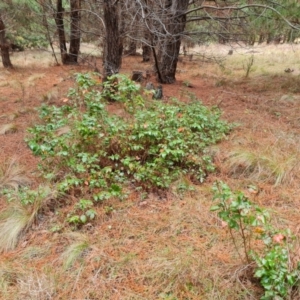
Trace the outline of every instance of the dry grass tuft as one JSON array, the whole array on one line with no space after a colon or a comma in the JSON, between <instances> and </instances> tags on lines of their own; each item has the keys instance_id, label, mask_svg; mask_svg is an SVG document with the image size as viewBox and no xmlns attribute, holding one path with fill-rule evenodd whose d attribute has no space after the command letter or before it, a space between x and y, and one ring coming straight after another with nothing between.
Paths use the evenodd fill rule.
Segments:
<instances>
[{"instance_id":1,"label":"dry grass tuft","mask_svg":"<svg viewBox=\"0 0 300 300\"><path fill-rule=\"evenodd\" d=\"M56 286L54 278L45 274L36 272L26 272L26 275L19 277L18 282L18 287L19 291L18 295L19 299L27 300L31 300L52 299L55 295L56 290Z\"/></svg>"},{"instance_id":2,"label":"dry grass tuft","mask_svg":"<svg viewBox=\"0 0 300 300\"><path fill-rule=\"evenodd\" d=\"M12 123L8 124L5 124L0 126L0 135L3 135L11 133L15 133L17 131L17 127L16 124Z\"/></svg>"},{"instance_id":3,"label":"dry grass tuft","mask_svg":"<svg viewBox=\"0 0 300 300\"><path fill-rule=\"evenodd\" d=\"M49 91L44 95L43 96L43 101L45 101L50 103L51 101L55 101L58 97L59 96L59 92L58 89L54 88L53 89Z\"/></svg>"},{"instance_id":4,"label":"dry grass tuft","mask_svg":"<svg viewBox=\"0 0 300 300\"><path fill-rule=\"evenodd\" d=\"M16 287L18 278L21 275L15 270L10 267L12 266L6 266L3 264L1 264L0 275L0 297L3 297L0 299L11 299L9 296L10 290L13 286L14 289Z\"/></svg>"},{"instance_id":5,"label":"dry grass tuft","mask_svg":"<svg viewBox=\"0 0 300 300\"><path fill-rule=\"evenodd\" d=\"M14 120L18 117L18 113L11 113L13 114L9 114L7 117L9 121L13 121Z\"/></svg>"},{"instance_id":6,"label":"dry grass tuft","mask_svg":"<svg viewBox=\"0 0 300 300\"><path fill-rule=\"evenodd\" d=\"M12 188L17 191L19 187L26 186L31 184L31 181L28 176L26 176L24 169L20 167L16 160L17 159L12 159L8 162L1 165L0 166L0 190L4 188Z\"/></svg>"},{"instance_id":7,"label":"dry grass tuft","mask_svg":"<svg viewBox=\"0 0 300 300\"><path fill-rule=\"evenodd\" d=\"M37 191L33 193L29 191L23 195L17 192L10 198L10 202L7 208L0 212L0 252L6 252L15 248L22 234L29 229L36 219L38 214L44 206L46 206L50 200L57 197L57 191L49 186L40 186Z\"/></svg>"},{"instance_id":8,"label":"dry grass tuft","mask_svg":"<svg viewBox=\"0 0 300 300\"><path fill-rule=\"evenodd\" d=\"M26 81L26 85L29 87L30 86L34 86L34 82L39 79L41 79L45 77L45 74L43 73L36 73L38 74L34 74L28 77Z\"/></svg>"},{"instance_id":9,"label":"dry grass tuft","mask_svg":"<svg viewBox=\"0 0 300 300\"><path fill-rule=\"evenodd\" d=\"M185 291L186 294L189 294L189 289L192 289L197 286L198 288L202 286L203 274L203 260L199 257L199 253L188 247L184 250L179 252L174 248L165 248L162 253L158 253L147 261L148 270L144 274L146 280L151 281L151 286L156 286L161 295L175 294L179 295L181 291Z\"/></svg>"},{"instance_id":10,"label":"dry grass tuft","mask_svg":"<svg viewBox=\"0 0 300 300\"><path fill-rule=\"evenodd\" d=\"M12 121L19 117L20 113L18 110L17 112L11 113L0 115L0 119L6 119L10 121Z\"/></svg>"},{"instance_id":11,"label":"dry grass tuft","mask_svg":"<svg viewBox=\"0 0 300 300\"><path fill-rule=\"evenodd\" d=\"M27 51L18 52L14 53L13 65L18 67L19 66L29 68L27 67L36 68L46 68L50 66L55 64L54 56L53 58L50 52L39 50L29 50Z\"/></svg>"},{"instance_id":12,"label":"dry grass tuft","mask_svg":"<svg viewBox=\"0 0 300 300\"><path fill-rule=\"evenodd\" d=\"M34 220L36 216L38 210L34 209L30 211L25 207L20 204L18 205L10 205L10 206L0 213L0 252L6 252L15 248L16 247L20 237L23 232L30 227Z\"/></svg>"},{"instance_id":13,"label":"dry grass tuft","mask_svg":"<svg viewBox=\"0 0 300 300\"><path fill-rule=\"evenodd\" d=\"M225 164L227 169L231 176L247 178L251 180L270 183L276 186L282 184L291 184L298 176L300 169L299 155L296 153L284 152L278 147L263 149L255 149L251 151L246 149L242 149L231 151Z\"/></svg>"},{"instance_id":14,"label":"dry grass tuft","mask_svg":"<svg viewBox=\"0 0 300 300\"><path fill-rule=\"evenodd\" d=\"M4 87L9 86L9 82L7 81L1 81L0 83L0 87Z\"/></svg>"},{"instance_id":15,"label":"dry grass tuft","mask_svg":"<svg viewBox=\"0 0 300 300\"><path fill-rule=\"evenodd\" d=\"M68 235L73 241L63 253L60 258L63 260L63 266L65 270L66 270L72 267L76 261L80 260L88 250L90 246L87 236L84 235L79 233L72 233Z\"/></svg>"}]
</instances>

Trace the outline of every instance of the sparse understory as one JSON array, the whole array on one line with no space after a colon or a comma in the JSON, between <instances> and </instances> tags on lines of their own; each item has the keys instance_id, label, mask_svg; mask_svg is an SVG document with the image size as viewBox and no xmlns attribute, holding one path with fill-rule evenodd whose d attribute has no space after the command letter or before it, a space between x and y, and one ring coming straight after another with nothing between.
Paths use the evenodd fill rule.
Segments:
<instances>
[{"instance_id":1,"label":"sparse understory","mask_svg":"<svg viewBox=\"0 0 300 300\"><path fill-rule=\"evenodd\" d=\"M178 65L177 82L173 85L164 85L164 100L152 100L152 92L144 89L147 82L137 85L124 76L116 76L103 87L98 75L89 72L85 66L52 67L47 58L36 52L44 66L35 66L29 52L16 54L12 57L15 70L0 70L0 248L2 252L0 260L0 299L233 299L299 299L299 209L300 129L299 120L300 102L298 53L285 45L257 47L251 54L248 49L236 48L232 55L218 64L205 61L202 54L220 56L228 52L228 48L211 45L195 50L192 62L185 56ZM152 63L140 65L140 57L126 57L123 63L122 74L130 75L132 71L141 68L148 69ZM294 69L292 73L284 72L288 68Z\"/></svg>"}]
</instances>

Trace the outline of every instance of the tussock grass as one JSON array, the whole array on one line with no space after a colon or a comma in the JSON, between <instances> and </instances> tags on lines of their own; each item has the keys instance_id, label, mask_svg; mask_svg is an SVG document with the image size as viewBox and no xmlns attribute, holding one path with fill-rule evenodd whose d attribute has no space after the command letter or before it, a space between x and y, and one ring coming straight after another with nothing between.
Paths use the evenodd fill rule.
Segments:
<instances>
[{"instance_id":1,"label":"tussock grass","mask_svg":"<svg viewBox=\"0 0 300 300\"><path fill-rule=\"evenodd\" d=\"M28 191L23 193L15 192L10 198L10 202L4 210L0 212L0 252L6 252L15 248L22 234L26 232L36 220L38 214L41 210L49 201L57 196L56 190L47 186L40 186L37 192Z\"/></svg>"},{"instance_id":2,"label":"tussock grass","mask_svg":"<svg viewBox=\"0 0 300 300\"><path fill-rule=\"evenodd\" d=\"M24 168L23 168L17 163L16 159L11 159L11 160L7 162L0 165L0 191L4 188L12 188L17 191L19 187L30 185L31 181L28 176L26 176Z\"/></svg>"},{"instance_id":3,"label":"tussock grass","mask_svg":"<svg viewBox=\"0 0 300 300\"><path fill-rule=\"evenodd\" d=\"M61 256L61 258L63 262L63 268L66 270L72 267L76 261L80 260L80 258L83 258L85 252L86 253L90 246L87 236L84 235L79 233L72 233L68 236L73 240Z\"/></svg>"},{"instance_id":4,"label":"tussock grass","mask_svg":"<svg viewBox=\"0 0 300 300\"><path fill-rule=\"evenodd\" d=\"M13 123L9 123L9 124L0 125L0 135L3 135L11 133L15 133L17 130L17 125Z\"/></svg>"},{"instance_id":5,"label":"tussock grass","mask_svg":"<svg viewBox=\"0 0 300 300\"><path fill-rule=\"evenodd\" d=\"M283 138L275 143L274 145L267 147L263 144L259 147L249 150L249 147L241 148L233 150L229 153L227 161L225 163L225 167L232 177L238 178L237 177L247 178L251 180L270 183L276 186L283 184L292 184L298 176L300 169L300 156L298 152L298 146L289 144L287 139Z\"/></svg>"},{"instance_id":6,"label":"tussock grass","mask_svg":"<svg viewBox=\"0 0 300 300\"><path fill-rule=\"evenodd\" d=\"M20 204L15 204L10 206L0 213L0 252L6 252L15 248L17 244L22 233L31 226L35 219L38 211L37 207L31 211L26 208Z\"/></svg>"}]
</instances>

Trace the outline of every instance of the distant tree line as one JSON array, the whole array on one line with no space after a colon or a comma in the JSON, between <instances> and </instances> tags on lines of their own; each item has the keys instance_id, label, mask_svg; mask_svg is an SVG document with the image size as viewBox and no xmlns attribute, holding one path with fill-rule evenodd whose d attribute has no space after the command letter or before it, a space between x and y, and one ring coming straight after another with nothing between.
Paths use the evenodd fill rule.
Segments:
<instances>
[{"instance_id":1,"label":"distant tree line","mask_svg":"<svg viewBox=\"0 0 300 300\"><path fill-rule=\"evenodd\" d=\"M280 0L276 1L266 0L164 0L27 0L7 0L0 4L0 47L3 67L8 68L13 68L9 55L12 45L21 48L50 45L54 52L54 44L58 45L61 63L66 65L79 63L80 51L80 45L83 41L97 44L102 49L103 57L103 75L104 79L113 74L118 73L121 67L123 54L136 55L138 48L142 49L142 62L153 61L157 81L161 83L173 83L176 79L176 71L180 48L183 42L188 45L202 44L208 42L217 42L221 43L242 42L249 44L268 42L290 42L299 36L300 8L300 1L288 0Z\"/></svg>"}]
</instances>

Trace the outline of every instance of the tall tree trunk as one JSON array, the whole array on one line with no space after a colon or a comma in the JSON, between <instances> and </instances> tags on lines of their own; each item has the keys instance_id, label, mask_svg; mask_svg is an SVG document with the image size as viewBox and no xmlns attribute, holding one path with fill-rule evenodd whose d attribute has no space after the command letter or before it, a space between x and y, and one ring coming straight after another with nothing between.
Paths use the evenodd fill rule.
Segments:
<instances>
[{"instance_id":1,"label":"tall tree trunk","mask_svg":"<svg viewBox=\"0 0 300 300\"><path fill-rule=\"evenodd\" d=\"M119 7L118 3L114 0L104 0L103 8L103 12L105 28L105 46L103 61L104 71L103 69L104 76L103 80L106 80L108 76L118 73L121 66L122 58L122 51L123 49L122 40L120 36L119 25Z\"/></svg>"},{"instance_id":2,"label":"tall tree trunk","mask_svg":"<svg viewBox=\"0 0 300 300\"><path fill-rule=\"evenodd\" d=\"M137 46L136 41L132 40L129 42L129 46L128 53L130 56L134 56L137 55Z\"/></svg>"},{"instance_id":3,"label":"tall tree trunk","mask_svg":"<svg viewBox=\"0 0 300 300\"><path fill-rule=\"evenodd\" d=\"M175 74L176 74L177 65L181 41L181 36L184 30L186 23L186 17L185 12L190 2L186 0L166 0L164 10L163 20L165 25L166 30L163 31L163 38L158 42L159 47L158 54L158 66L155 66L161 69L156 71L158 75L157 80L161 83L174 83L176 80Z\"/></svg>"},{"instance_id":4,"label":"tall tree trunk","mask_svg":"<svg viewBox=\"0 0 300 300\"><path fill-rule=\"evenodd\" d=\"M143 44L142 49L142 62L149 62L151 58L151 47L149 45L145 44Z\"/></svg>"},{"instance_id":5,"label":"tall tree trunk","mask_svg":"<svg viewBox=\"0 0 300 300\"><path fill-rule=\"evenodd\" d=\"M6 39L5 30L5 26L1 16L0 14L0 50L2 59L2 63L5 69L6 68L13 68L13 66L10 60L9 51L9 44Z\"/></svg>"},{"instance_id":6,"label":"tall tree trunk","mask_svg":"<svg viewBox=\"0 0 300 300\"><path fill-rule=\"evenodd\" d=\"M81 0L72 0L70 1L71 7L71 26L70 31L71 29L70 36L70 46L68 58L68 63L71 64L77 64L78 62L78 58L80 47L80 40L81 36L80 25L80 18Z\"/></svg>"},{"instance_id":7,"label":"tall tree trunk","mask_svg":"<svg viewBox=\"0 0 300 300\"><path fill-rule=\"evenodd\" d=\"M144 38L146 42L143 43L142 48L142 58L143 58L142 62L149 62L151 58L151 56L152 50L150 45L151 43L151 34L152 34L147 27L144 30ZM145 8L145 13L147 13L147 11ZM148 21L151 22L151 20Z\"/></svg>"},{"instance_id":8,"label":"tall tree trunk","mask_svg":"<svg viewBox=\"0 0 300 300\"><path fill-rule=\"evenodd\" d=\"M152 3L150 2L152 1L144 0L143 14L145 25L144 23L143 37L145 40L142 45L142 58L143 58L142 62L149 62L151 59L152 50L151 46L153 46L153 38L152 33L149 29L149 26L153 25L152 24L152 22L154 21L147 17L149 12L148 7L148 2ZM154 8L154 4L152 4L153 9Z\"/></svg>"},{"instance_id":9,"label":"tall tree trunk","mask_svg":"<svg viewBox=\"0 0 300 300\"><path fill-rule=\"evenodd\" d=\"M266 43L269 44L270 44L273 39L273 34L269 32L267 35L267 39Z\"/></svg>"},{"instance_id":10,"label":"tall tree trunk","mask_svg":"<svg viewBox=\"0 0 300 300\"><path fill-rule=\"evenodd\" d=\"M57 7L55 17L55 21L57 28L59 40L59 46L61 55L61 59L63 64L66 64L68 60L68 56L66 44L66 40L64 26L63 13L64 15L64 9L62 5L62 0L57 0Z\"/></svg>"},{"instance_id":11,"label":"tall tree trunk","mask_svg":"<svg viewBox=\"0 0 300 300\"><path fill-rule=\"evenodd\" d=\"M265 35L264 34L260 34L259 37L258 44L259 44L263 43L265 39Z\"/></svg>"},{"instance_id":12,"label":"tall tree trunk","mask_svg":"<svg viewBox=\"0 0 300 300\"><path fill-rule=\"evenodd\" d=\"M57 0L57 6L55 18L59 39L59 44L61 56L62 63L65 65L76 64L78 63L78 58L80 46L80 39L81 35L80 28L80 18L81 0L70 0L70 6L71 10L70 17L70 48L68 54L66 43L66 39L64 25L64 9L62 5L62 0Z\"/></svg>"}]
</instances>

